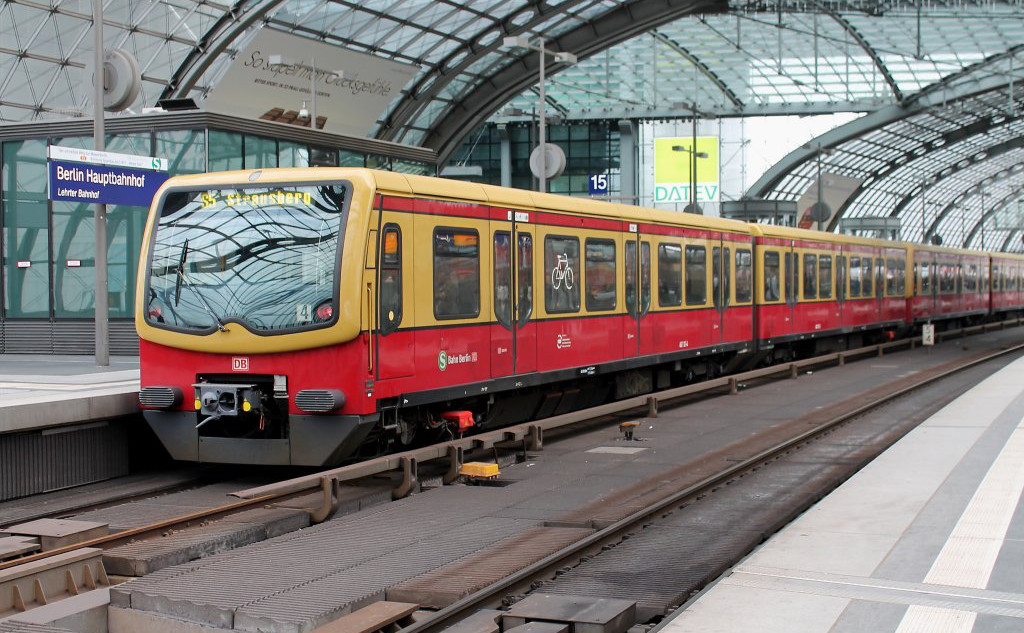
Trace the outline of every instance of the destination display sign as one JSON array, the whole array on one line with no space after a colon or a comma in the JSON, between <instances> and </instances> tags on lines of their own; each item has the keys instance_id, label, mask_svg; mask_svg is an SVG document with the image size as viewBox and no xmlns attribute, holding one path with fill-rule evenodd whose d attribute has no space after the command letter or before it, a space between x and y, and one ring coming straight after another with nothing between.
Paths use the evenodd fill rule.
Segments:
<instances>
[{"instance_id":1,"label":"destination display sign","mask_svg":"<svg viewBox=\"0 0 1024 633\"><path fill-rule=\"evenodd\" d=\"M52 160L77 162L149 170L168 171L168 162L166 158L142 156L127 154L50 145L48 149L48 158Z\"/></svg>"},{"instance_id":2,"label":"destination display sign","mask_svg":"<svg viewBox=\"0 0 1024 633\"><path fill-rule=\"evenodd\" d=\"M158 189L170 177L166 170L166 159L69 148L50 145L48 168L48 196L50 200L91 203L132 205L148 207Z\"/></svg>"}]
</instances>

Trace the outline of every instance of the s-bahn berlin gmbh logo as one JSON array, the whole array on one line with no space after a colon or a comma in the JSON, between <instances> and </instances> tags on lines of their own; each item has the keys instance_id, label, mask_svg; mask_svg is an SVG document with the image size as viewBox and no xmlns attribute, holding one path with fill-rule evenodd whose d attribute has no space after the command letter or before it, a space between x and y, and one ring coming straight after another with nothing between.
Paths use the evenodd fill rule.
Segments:
<instances>
[{"instance_id":1,"label":"s-bahn berlin gmbh logo","mask_svg":"<svg viewBox=\"0 0 1024 633\"><path fill-rule=\"evenodd\" d=\"M443 350L439 352L437 359L438 367L440 371L445 371L448 366L467 363L476 363L478 360L478 352L474 352L464 353L452 355L448 355L446 351Z\"/></svg>"}]
</instances>

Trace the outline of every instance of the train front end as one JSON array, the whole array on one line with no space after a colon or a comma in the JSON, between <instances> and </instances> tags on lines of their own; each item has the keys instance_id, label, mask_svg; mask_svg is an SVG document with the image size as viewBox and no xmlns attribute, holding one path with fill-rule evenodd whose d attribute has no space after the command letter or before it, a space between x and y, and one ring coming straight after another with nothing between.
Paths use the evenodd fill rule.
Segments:
<instances>
[{"instance_id":1,"label":"train front end","mask_svg":"<svg viewBox=\"0 0 1024 633\"><path fill-rule=\"evenodd\" d=\"M135 317L140 340L141 402L145 419L174 459L185 461L279 465L322 465L338 463L360 451L376 424L372 395L366 388L369 339L361 334L366 311L363 299L365 249L374 185L367 171L332 169L283 169L173 177L155 197L143 242Z\"/></svg>"}]
</instances>

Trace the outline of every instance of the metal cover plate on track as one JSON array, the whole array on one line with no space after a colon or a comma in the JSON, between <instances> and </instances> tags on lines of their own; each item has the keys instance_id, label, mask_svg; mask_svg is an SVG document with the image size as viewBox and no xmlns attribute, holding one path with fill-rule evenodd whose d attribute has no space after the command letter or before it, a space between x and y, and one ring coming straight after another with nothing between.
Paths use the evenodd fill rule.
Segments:
<instances>
[{"instance_id":1,"label":"metal cover plate on track","mask_svg":"<svg viewBox=\"0 0 1024 633\"><path fill-rule=\"evenodd\" d=\"M105 536L109 533L108 524L95 522L60 519L39 519L5 528L0 536L29 536L38 537L43 552Z\"/></svg>"},{"instance_id":2,"label":"metal cover plate on track","mask_svg":"<svg viewBox=\"0 0 1024 633\"><path fill-rule=\"evenodd\" d=\"M37 539L31 537L15 536L9 537L0 537L0 560L13 557L20 556L34 552L41 549Z\"/></svg>"},{"instance_id":3,"label":"metal cover plate on track","mask_svg":"<svg viewBox=\"0 0 1024 633\"><path fill-rule=\"evenodd\" d=\"M608 446L604 446L600 447L597 447L584 452L591 453L614 454L633 455L649 449L643 447L630 447Z\"/></svg>"},{"instance_id":4,"label":"metal cover plate on track","mask_svg":"<svg viewBox=\"0 0 1024 633\"><path fill-rule=\"evenodd\" d=\"M636 602L628 600L583 596L540 594L533 594L511 606L503 618L504 631L531 621L566 622L571 624L571 633L623 633L636 622Z\"/></svg>"}]
</instances>

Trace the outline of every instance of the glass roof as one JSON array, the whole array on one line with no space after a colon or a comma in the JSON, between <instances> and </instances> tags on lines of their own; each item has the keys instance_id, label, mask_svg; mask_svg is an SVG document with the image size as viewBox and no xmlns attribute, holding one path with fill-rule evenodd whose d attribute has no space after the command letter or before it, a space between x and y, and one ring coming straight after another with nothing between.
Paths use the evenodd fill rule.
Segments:
<instances>
[{"instance_id":1,"label":"glass roof","mask_svg":"<svg viewBox=\"0 0 1024 633\"><path fill-rule=\"evenodd\" d=\"M135 113L165 97L191 97L200 102L222 76L232 58L262 28L280 29L354 50L418 66L419 70L378 118L371 137L433 148L444 161L466 134L499 110L527 112L536 103L537 52L500 47L504 36L521 35L580 56L577 65L549 64L548 100L554 111L568 118L663 118L684 116L694 108L704 116L824 113L840 111L875 112L906 105L928 91L951 90L949 100L932 99L932 110L864 132L863 138L839 144L828 160L852 173L875 174L886 159L903 161L863 187L846 210L851 217L912 209L922 176L937 180L924 195L926 208L938 207L936 225L927 231L941 233L948 243L979 240L970 219L1020 189L1019 148L1006 146L1020 132L1016 104L1023 83L1024 5L1017 0L694 0L686 5L655 0L473 0L104 0L105 46L129 49L142 66L143 92L129 111ZM91 116L91 2L87 0L1 0L0 5L0 123ZM759 194L777 198L795 195L808 170L805 159ZM978 124L1000 107L1008 120L998 126ZM914 153L913 147L936 135L945 144ZM967 209L959 235L950 206ZM986 180L985 195L962 193ZM976 158L994 148L1005 148L996 157ZM904 222L908 238L917 229Z\"/></svg>"},{"instance_id":2,"label":"glass roof","mask_svg":"<svg viewBox=\"0 0 1024 633\"><path fill-rule=\"evenodd\" d=\"M717 115L749 115L806 112L830 112L839 109L869 110L899 101L985 58L1024 43L1024 8L1018 3L929 2L919 13L917 4L906 2L858 2L783 3L784 12L776 12L777 3L733 1L730 12L679 19L595 55L554 75L546 91L551 103L566 111L584 116L619 115L663 117L693 103L702 113ZM532 90L509 103L513 108L532 109L537 98Z\"/></svg>"},{"instance_id":3,"label":"glass roof","mask_svg":"<svg viewBox=\"0 0 1024 633\"><path fill-rule=\"evenodd\" d=\"M1019 2L953 0L918 3L903 1L762 2L733 0L727 5L693 5L712 12L667 21L613 46L590 46L577 65L552 67L547 96L554 107L571 117L679 115L684 104L712 114L760 114L873 109L902 99L986 57L1024 42L1024 11ZM561 36L591 25L609 24L610 41L629 26L613 14L624 5L641 6L644 1L580 0L538 4L521 0L249 0L104 0L106 46L126 48L137 56L143 73L143 93L132 108L136 112L166 96L190 96L200 100L216 83L230 59L260 27L278 28L362 52L417 65L421 71L381 116L372 135L409 144L422 144L442 117L451 117L467 100L492 89L489 80L537 54L520 49L502 49L499 40L508 33L546 40L557 50ZM91 3L86 0L4 0L0 5L0 122L90 115ZM513 107L529 110L536 99L531 89L510 102ZM210 57L200 66L195 60L203 55Z\"/></svg>"},{"instance_id":4,"label":"glass roof","mask_svg":"<svg viewBox=\"0 0 1024 633\"><path fill-rule=\"evenodd\" d=\"M823 149L821 171L857 178L863 182L842 211L845 217L899 217L901 238L917 242L937 234L947 246L1023 251L1017 226L1006 222L1008 214L1016 216L1024 185L1024 91L1016 91L1011 99L1007 87L934 107ZM769 199L797 200L817 177L816 151L811 150L809 157L783 176L764 195Z\"/></svg>"}]
</instances>

